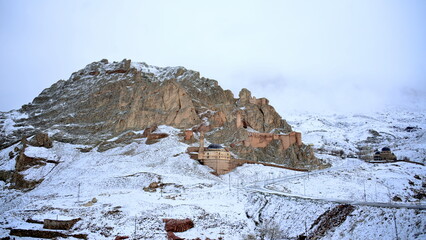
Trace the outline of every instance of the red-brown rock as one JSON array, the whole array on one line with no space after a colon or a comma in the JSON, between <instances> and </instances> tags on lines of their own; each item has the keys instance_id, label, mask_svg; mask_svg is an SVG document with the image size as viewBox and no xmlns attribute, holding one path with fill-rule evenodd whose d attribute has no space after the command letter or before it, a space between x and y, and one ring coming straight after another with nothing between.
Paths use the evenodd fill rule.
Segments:
<instances>
[{"instance_id":1,"label":"red-brown rock","mask_svg":"<svg viewBox=\"0 0 426 240\"><path fill-rule=\"evenodd\" d=\"M185 135L184 140L187 141L191 140L193 137L193 131L191 130L185 130Z\"/></svg>"},{"instance_id":2,"label":"red-brown rock","mask_svg":"<svg viewBox=\"0 0 426 240\"><path fill-rule=\"evenodd\" d=\"M122 240L127 239L130 237L128 236L117 236L116 235L115 240Z\"/></svg>"},{"instance_id":3,"label":"red-brown rock","mask_svg":"<svg viewBox=\"0 0 426 240\"><path fill-rule=\"evenodd\" d=\"M153 132L157 130L158 126L157 128L157 125L154 125L145 129L142 135L142 137L147 137L153 133Z\"/></svg>"},{"instance_id":4,"label":"red-brown rock","mask_svg":"<svg viewBox=\"0 0 426 240\"><path fill-rule=\"evenodd\" d=\"M177 236L172 232L167 232L167 240L184 240L184 238L181 238Z\"/></svg>"},{"instance_id":5,"label":"red-brown rock","mask_svg":"<svg viewBox=\"0 0 426 240\"><path fill-rule=\"evenodd\" d=\"M187 218L188 219L163 219L163 221L165 224L165 230L168 232L183 232L188 230L194 227L194 225L193 221Z\"/></svg>"},{"instance_id":6,"label":"red-brown rock","mask_svg":"<svg viewBox=\"0 0 426 240\"><path fill-rule=\"evenodd\" d=\"M149 135L147 140L156 140L168 137L169 135L165 133L153 133L155 134L151 134Z\"/></svg>"}]
</instances>

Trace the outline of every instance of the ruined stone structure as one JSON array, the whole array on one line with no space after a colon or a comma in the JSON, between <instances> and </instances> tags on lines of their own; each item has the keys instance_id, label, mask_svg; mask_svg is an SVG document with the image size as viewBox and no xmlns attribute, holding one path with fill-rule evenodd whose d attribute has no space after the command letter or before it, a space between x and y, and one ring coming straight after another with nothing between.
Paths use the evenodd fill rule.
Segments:
<instances>
[{"instance_id":1,"label":"ruined stone structure","mask_svg":"<svg viewBox=\"0 0 426 240\"><path fill-rule=\"evenodd\" d=\"M270 144L274 140L280 140L280 149L284 150L288 149L291 145L296 144L300 147L302 145L301 134L300 132L295 132L293 131L288 134L261 133L253 132L248 132L248 138L242 141L242 144L247 147L260 148L264 148ZM236 117L236 125L237 129L240 128L246 128L251 127L247 121L242 117L241 111L238 111ZM250 103L261 105L267 105L269 101L264 98L256 99L255 97L251 97L249 100Z\"/></svg>"},{"instance_id":2,"label":"ruined stone structure","mask_svg":"<svg viewBox=\"0 0 426 240\"><path fill-rule=\"evenodd\" d=\"M253 96L253 97L249 99L249 103L259 105L269 105L269 100L265 98L261 98L257 99L257 98Z\"/></svg>"},{"instance_id":3,"label":"ruined stone structure","mask_svg":"<svg viewBox=\"0 0 426 240\"><path fill-rule=\"evenodd\" d=\"M250 132L247 139L242 141L242 144L247 147L260 148L264 148L268 146L273 140L278 140L280 143L280 150L284 150L288 149L291 145L296 144L299 146L303 145L302 144L301 137L301 133L299 132L290 132L289 134L285 135L281 134L263 133L258 133Z\"/></svg>"}]
</instances>

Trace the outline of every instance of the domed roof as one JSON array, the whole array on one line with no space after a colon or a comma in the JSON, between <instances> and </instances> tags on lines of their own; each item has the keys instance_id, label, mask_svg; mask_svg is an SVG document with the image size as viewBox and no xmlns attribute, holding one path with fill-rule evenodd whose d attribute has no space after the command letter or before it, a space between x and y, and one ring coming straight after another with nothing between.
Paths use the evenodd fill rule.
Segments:
<instances>
[{"instance_id":1,"label":"domed roof","mask_svg":"<svg viewBox=\"0 0 426 240\"><path fill-rule=\"evenodd\" d=\"M392 150L388 147L384 147L383 149L382 147L382 151L390 151Z\"/></svg>"},{"instance_id":2,"label":"domed roof","mask_svg":"<svg viewBox=\"0 0 426 240\"><path fill-rule=\"evenodd\" d=\"M378 151L374 153L377 155L380 155L380 152Z\"/></svg>"},{"instance_id":3,"label":"domed roof","mask_svg":"<svg viewBox=\"0 0 426 240\"><path fill-rule=\"evenodd\" d=\"M208 149L222 149L223 147L221 145L217 144L210 144L208 147Z\"/></svg>"}]
</instances>

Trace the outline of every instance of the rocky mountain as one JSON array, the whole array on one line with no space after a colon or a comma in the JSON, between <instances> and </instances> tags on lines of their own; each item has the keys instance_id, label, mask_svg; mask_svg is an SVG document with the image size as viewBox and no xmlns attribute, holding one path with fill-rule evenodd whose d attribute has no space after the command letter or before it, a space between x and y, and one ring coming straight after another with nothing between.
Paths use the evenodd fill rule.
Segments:
<instances>
[{"instance_id":1,"label":"rocky mountain","mask_svg":"<svg viewBox=\"0 0 426 240\"><path fill-rule=\"evenodd\" d=\"M292 130L271 107L266 99L256 99L244 88L236 99L229 91L223 91L214 81L197 77L189 80L191 71L184 69L181 76L170 78L181 68L160 68L128 62L112 63L101 61L73 74L69 81L61 81L46 90L30 104L21 109L0 114L2 147L0 153L0 239L48 238L54 239L236 239L369 239L373 236L380 239L426 239L425 148L426 125L424 112L394 111L368 115L327 115L303 113L286 116L293 128L302 132L304 141L315 146L316 155L331 164L331 168L302 172L256 164L245 164L228 173L218 176L211 174L212 169L191 158L186 149L198 145L199 132L203 131L208 142L225 144L236 157L280 162L292 166L321 166L321 161L311 157L298 160L299 156L312 156L309 146L296 144L284 149L278 139L293 135L284 135ZM373 154L376 147L389 146L399 158L406 155L412 162L371 163L361 160L358 147L368 143L371 149L369 156ZM132 84L133 74L149 76L139 84ZM172 222L188 224L170 226Z\"/></svg>"},{"instance_id":2,"label":"rocky mountain","mask_svg":"<svg viewBox=\"0 0 426 240\"><path fill-rule=\"evenodd\" d=\"M310 147L305 145L293 145L286 149L281 149L277 140L272 141L266 147L255 148L241 144L252 133L287 134L293 130L270 105L267 99L252 97L249 90L243 88L236 99L230 90L222 90L217 81L201 77L198 72L179 67L158 67L126 60L110 63L106 59L89 64L83 69L73 73L67 81L61 80L46 89L30 103L15 112L2 113L0 148L8 147L25 136L29 137L39 132L47 132L54 141L93 146L101 146L97 149L102 151L115 146L104 141L130 131L139 131L157 125L166 125L181 129L193 129L196 138L201 130L206 132L206 141L232 146L231 151L240 158L253 160L274 162L293 167L304 167L315 168L323 164L315 157Z\"/></svg>"}]
</instances>

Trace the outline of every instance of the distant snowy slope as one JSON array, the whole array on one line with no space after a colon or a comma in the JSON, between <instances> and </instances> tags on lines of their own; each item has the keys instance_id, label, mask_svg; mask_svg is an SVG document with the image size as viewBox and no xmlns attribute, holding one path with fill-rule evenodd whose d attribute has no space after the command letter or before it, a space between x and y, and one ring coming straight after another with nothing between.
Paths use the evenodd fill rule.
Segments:
<instances>
[{"instance_id":1,"label":"distant snowy slope","mask_svg":"<svg viewBox=\"0 0 426 240\"><path fill-rule=\"evenodd\" d=\"M303 133L302 137L304 142L311 144L320 152L339 154L339 151L343 151L344 156L358 156L361 148L367 148L371 156L377 148L379 150L384 147L390 147L391 149L400 160L406 157L413 161L426 163L426 113L419 111L395 109L391 110L384 110L384 112L366 115L362 114L336 115L318 114L295 112L286 115L288 122L292 125L294 129Z\"/></svg>"}]
</instances>

